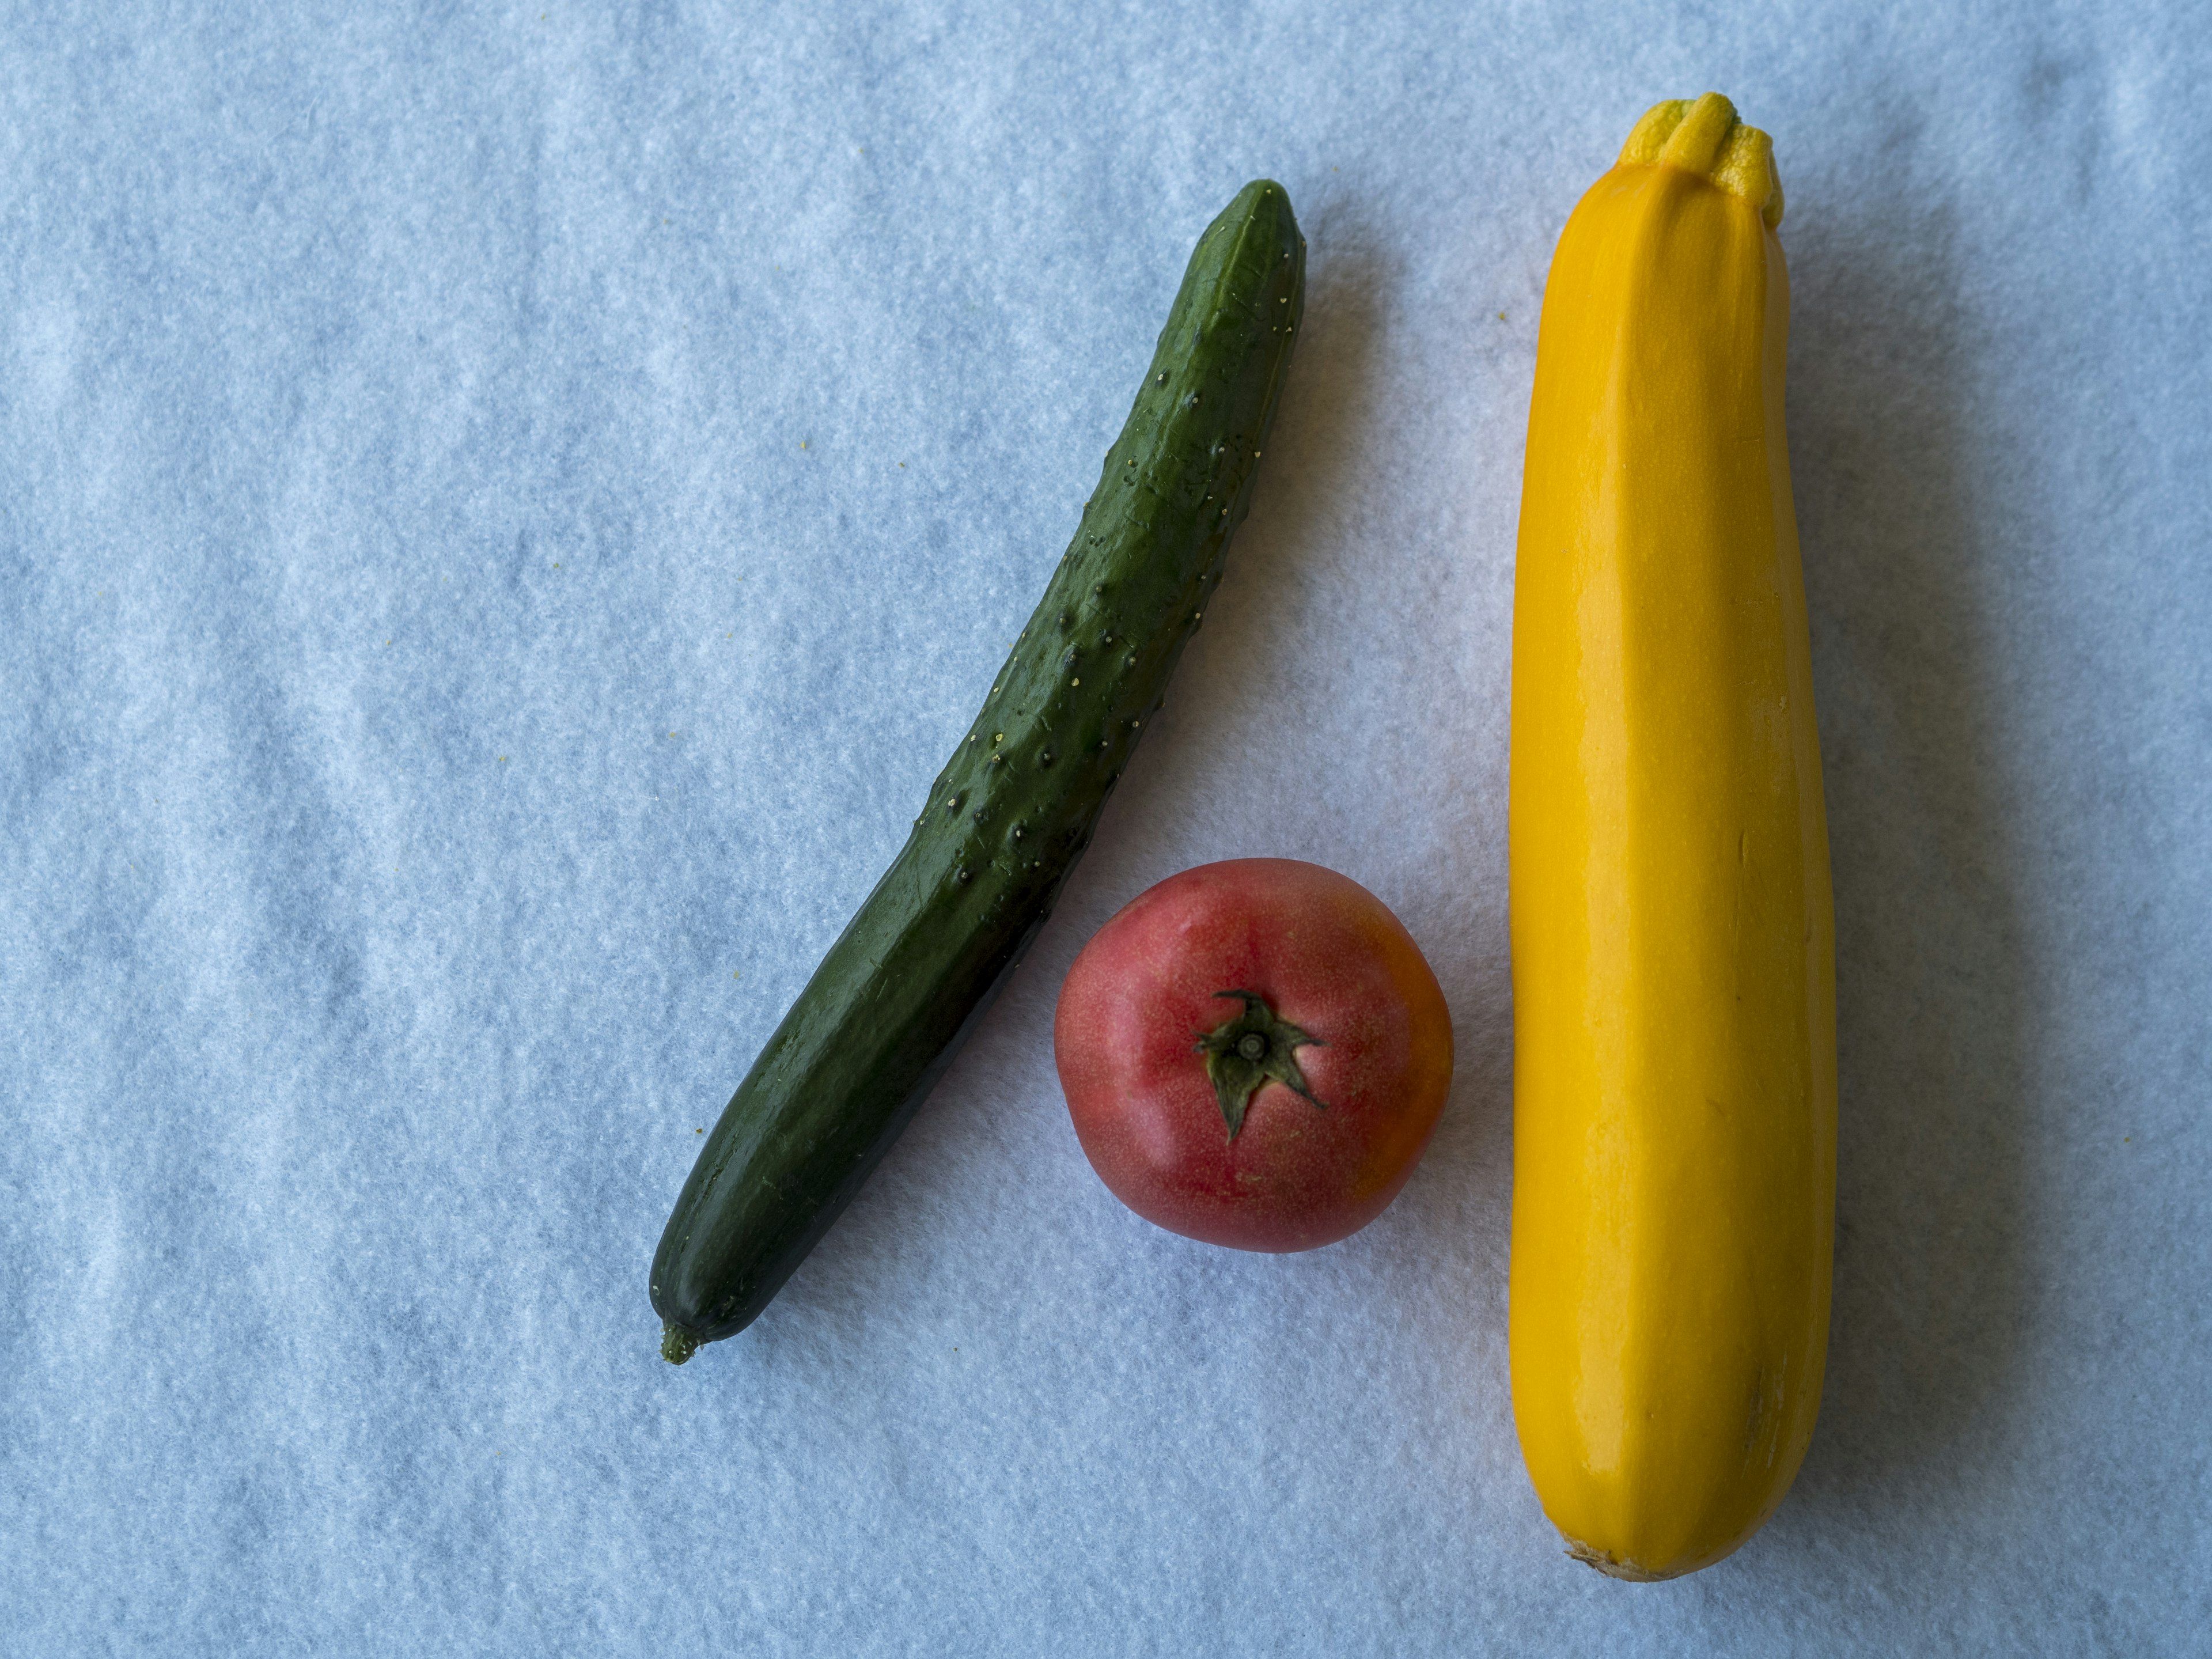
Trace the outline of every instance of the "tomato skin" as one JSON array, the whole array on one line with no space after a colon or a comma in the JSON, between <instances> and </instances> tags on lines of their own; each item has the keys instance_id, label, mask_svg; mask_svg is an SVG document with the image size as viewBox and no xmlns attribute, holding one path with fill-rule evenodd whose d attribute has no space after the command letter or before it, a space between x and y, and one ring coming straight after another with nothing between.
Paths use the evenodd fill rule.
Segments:
<instances>
[{"instance_id":1,"label":"tomato skin","mask_svg":"<svg viewBox=\"0 0 2212 1659\"><path fill-rule=\"evenodd\" d=\"M1283 859L1241 859L1194 867L1149 888L1108 921L1079 953L1061 989L1054 1020L1054 1056L1078 1137L1100 1178L1130 1209L1165 1229L1205 1242L1255 1251L1292 1252L1334 1243L1369 1223L1395 1199L1424 1152L1449 1090L1453 1036L1443 992L1409 933L1380 901L1352 879L1314 864ZM1242 1012L1230 989L1257 993L1279 1017L1322 1041L1296 1048L1295 1058L1321 1108L1273 1079L1252 1094L1241 1129L1232 1140L1197 1040Z\"/></svg>"}]
</instances>

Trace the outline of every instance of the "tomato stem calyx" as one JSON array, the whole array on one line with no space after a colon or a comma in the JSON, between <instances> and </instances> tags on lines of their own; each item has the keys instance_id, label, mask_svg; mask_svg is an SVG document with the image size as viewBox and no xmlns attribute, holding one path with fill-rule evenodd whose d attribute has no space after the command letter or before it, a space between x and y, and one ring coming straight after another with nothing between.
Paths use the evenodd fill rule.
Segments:
<instances>
[{"instance_id":1,"label":"tomato stem calyx","mask_svg":"<svg viewBox=\"0 0 2212 1659\"><path fill-rule=\"evenodd\" d=\"M1312 1093L1295 1058L1295 1048L1304 1046L1328 1046L1325 1041L1278 1017L1263 997L1249 990L1233 989L1215 993L1218 998L1243 1000L1244 1011L1197 1040L1194 1049L1202 1055L1231 1140L1238 1135L1251 1097L1267 1080L1278 1081L1321 1109L1327 1106Z\"/></svg>"}]
</instances>

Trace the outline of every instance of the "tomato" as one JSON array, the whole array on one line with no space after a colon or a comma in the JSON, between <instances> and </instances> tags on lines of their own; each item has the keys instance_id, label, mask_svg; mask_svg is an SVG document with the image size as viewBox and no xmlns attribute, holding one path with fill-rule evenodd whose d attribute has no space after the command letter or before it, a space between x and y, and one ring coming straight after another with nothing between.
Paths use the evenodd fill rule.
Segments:
<instances>
[{"instance_id":1,"label":"tomato","mask_svg":"<svg viewBox=\"0 0 2212 1659\"><path fill-rule=\"evenodd\" d=\"M1262 1252L1308 1249L1340 1240L1375 1218L1400 1192L1422 1154L1447 1097L1452 1068L1452 1028L1441 988L1409 933L1381 901L1346 877L1308 862L1249 858L1191 868L1147 890L1106 923L1079 953L1060 991L1054 1022L1055 1060L1077 1134L1098 1176L1132 1210L1164 1228L1205 1242Z\"/></svg>"}]
</instances>

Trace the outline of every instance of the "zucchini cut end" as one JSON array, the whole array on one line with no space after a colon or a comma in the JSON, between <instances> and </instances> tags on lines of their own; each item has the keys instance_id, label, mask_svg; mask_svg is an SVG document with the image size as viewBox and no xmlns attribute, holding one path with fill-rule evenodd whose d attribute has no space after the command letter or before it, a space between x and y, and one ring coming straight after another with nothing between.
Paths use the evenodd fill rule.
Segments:
<instances>
[{"instance_id":1,"label":"zucchini cut end","mask_svg":"<svg viewBox=\"0 0 2212 1659\"><path fill-rule=\"evenodd\" d=\"M661 1357L670 1364L678 1365L684 1364L696 1351L700 1345L700 1339L691 1332L672 1322L665 1322L660 1350Z\"/></svg>"},{"instance_id":2,"label":"zucchini cut end","mask_svg":"<svg viewBox=\"0 0 2212 1659\"><path fill-rule=\"evenodd\" d=\"M1709 92L1696 100L1669 100L1655 105L1636 123L1620 155L1618 165L1670 165L1705 177L1726 191L1752 203L1769 228L1778 228L1784 211L1784 198L1768 133L1742 124L1733 104L1719 94Z\"/></svg>"}]
</instances>

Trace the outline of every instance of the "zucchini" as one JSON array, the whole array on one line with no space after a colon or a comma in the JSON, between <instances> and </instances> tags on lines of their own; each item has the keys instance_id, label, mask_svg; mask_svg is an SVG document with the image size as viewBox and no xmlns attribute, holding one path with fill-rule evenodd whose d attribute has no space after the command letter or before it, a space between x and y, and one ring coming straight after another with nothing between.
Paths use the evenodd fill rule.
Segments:
<instances>
[{"instance_id":1,"label":"zucchini","mask_svg":"<svg viewBox=\"0 0 2212 1659\"><path fill-rule=\"evenodd\" d=\"M721 1114L675 1205L651 1267L651 1303L664 1322L663 1357L682 1364L701 1344L736 1334L754 1320L835 1219L906 1124L1043 925L1220 579L1230 538L1244 517L1303 312L1305 247L1283 187L1264 179L1247 185L1200 237L1127 423L1042 599L934 786L908 841L795 1001Z\"/></svg>"},{"instance_id":2,"label":"zucchini","mask_svg":"<svg viewBox=\"0 0 2212 1659\"><path fill-rule=\"evenodd\" d=\"M1509 1345L1515 1423L1532 1483L1574 1558L1624 1580L1667 1579L1704 1568L1739 1547L1781 1503L1808 1449L1820 1404L1830 1317L1837 1121L1833 913L1808 629L1784 427L1789 292L1771 141L1715 94L1656 106L1571 216L1557 246L1541 313L1525 458L1514 617L1509 826L1516 1100Z\"/></svg>"}]
</instances>

